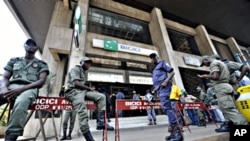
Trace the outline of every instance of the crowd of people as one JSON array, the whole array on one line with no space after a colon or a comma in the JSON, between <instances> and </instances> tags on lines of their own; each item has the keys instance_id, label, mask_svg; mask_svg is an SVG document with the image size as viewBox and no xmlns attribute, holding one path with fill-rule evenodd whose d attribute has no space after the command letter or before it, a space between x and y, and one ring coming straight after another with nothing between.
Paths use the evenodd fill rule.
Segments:
<instances>
[{"instance_id":1,"label":"crowd of people","mask_svg":"<svg viewBox=\"0 0 250 141\"><path fill-rule=\"evenodd\" d=\"M145 90L144 97L132 90L131 100L144 100L150 104L154 102L155 92L161 103L163 112L167 115L169 123L168 131L171 135L164 137L168 140L175 141L180 141L184 140L183 131L182 127L185 126L187 119L182 116L187 114L190 119L192 124L200 126L206 126L206 121L215 119L218 122L223 122L220 128L214 130L217 132L228 132L230 128L229 124L240 125L247 125L248 123L241 113L240 113L235 104L235 98L237 98L236 88L250 84L250 79L246 74L250 75L250 68L246 65L221 59L218 55L206 56L202 56L201 62L201 66L209 67L210 73L196 76L202 79L209 79L211 82L206 84L208 88L200 84L195 88L198 94L198 98L179 88L173 81L175 73L174 69L164 60L160 60L158 53L152 53L149 56L154 66L152 70L153 90ZM12 110L5 134L5 141L14 141L23 134L25 124L29 106L34 102L38 94L38 90L45 84L46 79L49 74L49 69L47 63L36 58L35 54L38 49L36 42L29 38L24 44L25 52L25 57L19 57L11 58L4 68L5 71L0 82L0 105L7 103L13 103ZM109 95L105 87L92 88L86 85L87 77L87 73L93 61L84 55L78 64L71 68L67 75L67 81L60 96L64 96L72 102L75 110L69 110L64 112L63 121L63 135L61 140L70 140L74 126L76 117L78 117L79 127L83 135L87 141L94 141L94 137L92 136L88 122L88 116L85 99L91 100L97 103L96 120L96 130L103 130L106 126L108 131L113 131L114 127L105 122L105 112L106 110L108 121L115 116L115 101L121 99L125 99L124 93L120 90ZM183 104L197 102L203 102L209 109L209 113L201 109L188 109L184 111L179 111L176 107L177 101ZM157 125L156 113L154 107L146 109L148 125ZM118 117L124 117L124 111L118 110ZM70 124L68 125L69 120Z\"/></svg>"}]
</instances>

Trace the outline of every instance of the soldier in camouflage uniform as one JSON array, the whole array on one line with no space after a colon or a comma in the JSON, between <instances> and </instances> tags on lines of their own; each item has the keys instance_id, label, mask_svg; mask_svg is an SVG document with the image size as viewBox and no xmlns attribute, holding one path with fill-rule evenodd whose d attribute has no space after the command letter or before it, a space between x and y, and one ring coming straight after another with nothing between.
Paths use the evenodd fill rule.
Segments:
<instances>
[{"instance_id":1,"label":"soldier in camouflage uniform","mask_svg":"<svg viewBox=\"0 0 250 141\"><path fill-rule=\"evenodd\" d=\"M105 128L104 115L106 108L106 98L104 94L98 92L92 88L89 87L85 85L85 84L87 80L87 72L92 63L91 59L87 57L83 57L80 62L80 65L77 65L70 70L68 74L67 86L66 87L65 93L65 97L69 99L72 103L74 107L78 114L79 123L80 125L80 129L84 136L86 140L87 141L94 141L93 137L89 129L88 121L88 117L87 110L85 102L85 97L90 100L92 100L96 102L98 107L98 111L101 118L98 121L97 126L97 130L100 130ZM107 130L113 131L115 129L114 128L108 125L107 126Z\"/></svg>"},{"instance_id":2,"label":"soldier in camouflage uniform","mask_svg":"<svg viewBox=\"0 0 250 141\"><path fill-rule=\"evenodd\" d=\"M201 59L201 66L206 65L204 66L210 67L210 74L198 75L201 78L206 78L211 80L211 82L212 88L218 100L218 105L224 116L231 121L236 125L246 125L248 124L246 120L238 110L235 104L235 101L233 95L233 88L229 83L230 78L230 74L227 67L224 63L209 56L203 56Z\"/></svg>"},{"instance_id":3,"label":"soldier in camouflage uniform","mask_svg":"<svg viewBox=\"0 0 250 141\"><path fill-rule=\"evenodd\" d=\"M38 89L42 87L45 84L47 76L49 73L48 65L43 61L36 58L35 54L38 49L36 42L32 39L28 39L25 43L24 46L26 53L24 57L18 57L10 59L10 60L4 68L5 71L1 80L0 93L0 105L4 104L8 102L15 103L12 110L5 134L5 141L16 141L17 137L22 135L23 133L29 106L31 105L36 98L38 94Z\"/></svg>"}]
</instances>

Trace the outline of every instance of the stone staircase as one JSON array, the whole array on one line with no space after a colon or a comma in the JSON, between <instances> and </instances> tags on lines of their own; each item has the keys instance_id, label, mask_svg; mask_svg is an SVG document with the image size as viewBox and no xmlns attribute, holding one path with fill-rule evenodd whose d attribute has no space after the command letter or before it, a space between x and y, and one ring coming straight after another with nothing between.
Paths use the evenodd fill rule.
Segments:
<instances>
[{"instance_id":1,"label":"stone staircase","mask_svg":"<svg viewBox=\"0 0 250 141\"><path fill-rule=\"evenodd\" d=\"M124 117L118 118L119 126L120 129L133 128L137 128L149 126L149 124L148 126L148 121L147 116L140 116L136 117ZM166 127L167 129L168 119L166 115L157 115L157 125L166 125ZM90 129L93 133L94 132L99 130L96 130L96 120L89 120ZM115 118L111 118L111 122L109 122L109 126L110 125L114 127L115 127ZM154 126L155 125L150 125L150 126Z\"/></svg>"}]
</instances>

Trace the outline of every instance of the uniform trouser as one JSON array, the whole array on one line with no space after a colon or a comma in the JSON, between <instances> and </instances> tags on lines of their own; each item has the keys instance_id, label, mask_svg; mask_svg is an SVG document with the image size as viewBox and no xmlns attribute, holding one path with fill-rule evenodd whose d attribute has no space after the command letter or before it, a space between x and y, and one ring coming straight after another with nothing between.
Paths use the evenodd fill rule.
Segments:
<instances>
[{"instance_id":1,"label":"uniform trouser","mask_svg":"<svg viewBox=\"0 0 250 141\"><path fill-rule=\"evenodd\" d=\"M75 121L76 115L77 112L74 110L66 110L64 114L63 127L63 131L66 132L68 127L68 120L69 122L69 131L72 131L74 128Z\"/></svg>"},{"instance_id":2,"label":"uniform trouser","mask_svg":"<svg viewBox=\"0 0 250 141\"><path fill-rule=\"evenodd\" d=\"M204 111L205 110L198 109L194 111L198 112L197 113L199 120L205 120L205 115L203 114L205 114Z\"/></svg>"},{"instance_id":3,"label":"uniform trouser","mask_svg":"<svg viewBox=\"0 0 250 141\"><path fill-rule=\"evenodd\" d=\"M163 89L162 89L158 92L159 94L159 96L162 107L162 109L165 113L166 114L167 114L170 124L175 124L177 120L176 119L175 113L171 105L171 102L169 98L170 91Z\"/></svg>"},{"instance_id":4,"label":"uniform trouser","mask_svg":"<svg viewBox=\"0 0 250 141\"><path fill-rule=\"evenodd\" d=\"M16 97L15 101L10 117L6 130L5 134L8 135L16 135L21 136L23 133L24 128L27 118L28 110L29 106L33 103L36 97L37 97L38 91L37 89L30 89L23 92L19 95ZM25 84L10 84L9 89L17 88L22 86Z\"/></svg>"},{"instance_id":5,"label":"uniform trouser","mask_svg":"<svg viewBox=\"0 0 250 141\"><path fill-rule=\"evenodd\" d=\"M182 112L177 109L177 101L171 101L171 106L175 113L176 119L177 117L178 123L181 127L182 126L184 125L181 113L179 112Z\"/></svg>"},{"instance_id":6,"label":"uniform trouser","mask_svg":"<svg viewBox=\"0 0 250 141\"><path fill-rule=\"evenodd\" d=\"M152 121L156 121L156 116L155 109L152 107L149 108L151 109L147 109L148 120L150 121L154 120Z\"/></svg>"},{"instance_id":7,"label":"uniform trouser","mask_svg":"<svg viewBox=\"0 0 250 141\"><path fill-rule=\"evenodd\" d=\"M85 102L85 98L91 100L95 101L97 103L97 107L99 112L101 111L105 111L106 107L106 99L105 95L97 92L90 91L84 90L73 89L68 92L65 92L65 96L71 101L73 105L75 110L77 111L78 115L80 129L83 134L89 131L88 117L87 110Z\"/></svg>"},{"instance_id":8,"label":"uniform trouser","mask_svg":"<svg viewBox=\"0 0 250 141\"><path fill-rule=\"evenodd\" d=\"M213 89L216 94L216 96L218 100L218 106L219 108L222 112L226 120L227 119L232 122L236 125L246 125L248 124L246 120L243 116L238 110L236 107L235 100L234 100L232 92L233 92L233 89L231 85L226 83L222 83L214 86Z\"/></svg>"}]
</instances>

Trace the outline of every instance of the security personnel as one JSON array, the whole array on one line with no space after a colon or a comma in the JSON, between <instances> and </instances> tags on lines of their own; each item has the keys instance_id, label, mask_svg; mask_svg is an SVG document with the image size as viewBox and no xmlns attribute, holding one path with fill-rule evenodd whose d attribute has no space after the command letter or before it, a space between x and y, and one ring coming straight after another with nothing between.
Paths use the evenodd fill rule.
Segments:
<instances>
[{"instance_id":1,"label":"security personnel","mask_svg":"<svg viewBox=\"0 0 250 141\"><path fill-rule=\"evenodd\" d=\"M159 60L159 56L155 53L152 53L148 56L150 57L153 64L155 65L152 71L152 75L153 79L154 90L158 92L160 101L164 112L167 114L168 118L173 130L170 136L168 136L165 138L166 140L175 141L179 141L183 140L183 135L181 134L181 130L178 125L176 115L175 117L175 113L171 106L170 95L172 83L171 82L174 75L175 74L173 69L167 62L163 60Z\"/></svg>"},{"instance_id":2,"label":"security personnel","mask_svg":"<svg viewBox=\"0 0 250 141\"><path fill-rule=\"evenodd\" d=\"M72 103L74 107L78 114L79 123L80 125L80 129L84 136L86 140L87 141L94 141L93 137L89 129L88 118L87 110L85 102L85 97L90 100L94 100L97 104L99 113L102 118L97 125L97 129L100 130L105 128L104 115L106 108L106 99L104 94L102 94L87 86L85 84L87 80L87 72L92 63L91 59L85 56L81 58L80 65L77 65L70 70L68 74L67 87L65 91L65 97L69 99ZM108 125L107 124L107 129L113 132L114 128Z\"/></svg>"},{"instance_id":3,"label":"security personnel","mask_svg":"<svg viewBox=\"0 0 250 141\"><path fill-rule=\"evenodd\" d=\"M31 39L29 39L25 42L24 46L26 53L24 57L18 57L10 59L6 66L4 68L4 73L1 81L0 82L0 105L4 104L7 102L15 103L14 104L7 127L5 134L5 141L16 141L17 138L23 134L25 124L29 106L32 105L38 94L38 89L42 87L45 84L47 76L49 73L48 65L43 61L36 58L35 54L38 49L38 47L35 41Z\"/></svg>"},{"instance_id":4,"label":"security personnel","mask_svg":"<svg viewBox=\"0 0 250 141\"><path fill-rule=\"evenodd\" d=\"M238 79L232 80L229 82L234 85L239 83L243 78L246 74L250 79L250 67L248 65L236 62L230 61L224 61L222 60L227 66L230 74L231 76L229 77L233 78L232 74L236 71L237 71L237 70L241 72L239 77L236 78ZM216 60L221 60L221 58L219 55L215 54L216 55L211 55L211 58L218 59Z\"/></svg>"},{"instance_id":5,"label":"security personnel","mask_svg":"<svg viewBox=\"0 0 250 141\"><path fill-rule=\"evenodd\" d=\"M219 55L215 54L210 57L213 58L217 60L220 60L225 63L228 69L230 76L230 81L229 81L232 86L233 86L234 96L237 97L237 91L236 93L237 85L243 78L246 74L250 79L250 69L248 65L236 62L226 60L221 58ZM229 123L230 125L229 118L228 120L226 116L225 119L225 121L219 128L214 131L219 132L229 132L230 128L229 127ZM235 75L235 71L241 71L240 76L236 77Z\"/></svg>"},{"instance_id":6,"label":"security personnel","mask_svg":"<svg viewBox=\"0 0 250 141\"><path fill-rule=\"evenodd\" d=\"M70 140L72 139L71 134L74 128L75 121L76 117L76 112L77 114L76 110L66 110L64 114L63 127L63 135L61 139L62 140ZM69 120L69 126L68 137L67 135L68 122Z\"/></svg>"},{"instance_id":7,"label":"security personnel","mask_svg":"<svg viewBox=\"0 0 250 141\"><path fill-rule=\"evenodd\" d=\"M201 59L201 66L206 65L204 66L210 67L210 74L197 75L201 78L206 78L211 80L211 86L218 100L218 105L224 116L229 120L233 122L233 124L238 125L246 125L248 124L246 120L238 110L236 107L233 96L233 88L229 83L230 78L230 74L226 65L221 61L215 59L210 56L203 56Z\"/></svg>"}]
</instances>

